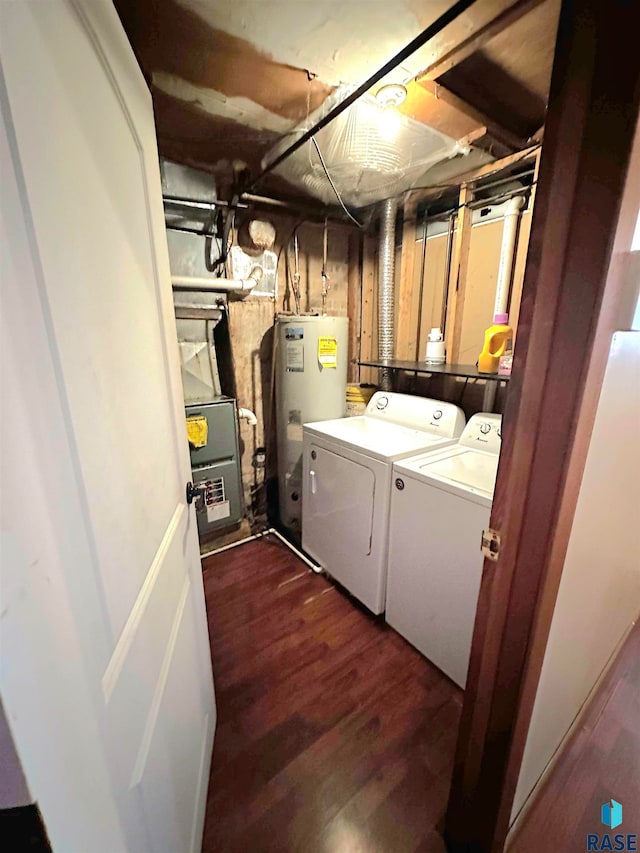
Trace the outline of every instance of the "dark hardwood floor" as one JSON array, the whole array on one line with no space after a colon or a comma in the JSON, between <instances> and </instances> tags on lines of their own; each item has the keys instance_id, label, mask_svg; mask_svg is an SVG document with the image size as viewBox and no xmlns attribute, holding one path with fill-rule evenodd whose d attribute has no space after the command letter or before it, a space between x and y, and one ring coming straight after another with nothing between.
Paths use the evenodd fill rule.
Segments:
<instances>
[{"instance_id":1,"label":"dark hardwood floor","mask_svg":"<svg viewBox=\"0 0 640 853\"><path fill-rule=\"evenodd\" d=\"M601 805L612 797L623 804L623 823L613 832L640 833L640 623L637 623L586 711L576 730L508 848L511 853L536 853L551 849L571 853L585 851L587 834L607 832L599 819Z\"/></svg>"},{"instance_id":2,"label":"dark hardwood floor","mask_svg":"<svg viewBox=\"0 0 640 853\"><path fill-rule=\"evenodd\" d=\"M373 618L324 578L313 573L273 536L220 553L204 561L204 577L218 712L218 718L202 851L304 851L308 853L402 853L409 851L436 853L445 849L439 833L446 804L463 693L383 622Z\"/></svg>"}]
</instances>

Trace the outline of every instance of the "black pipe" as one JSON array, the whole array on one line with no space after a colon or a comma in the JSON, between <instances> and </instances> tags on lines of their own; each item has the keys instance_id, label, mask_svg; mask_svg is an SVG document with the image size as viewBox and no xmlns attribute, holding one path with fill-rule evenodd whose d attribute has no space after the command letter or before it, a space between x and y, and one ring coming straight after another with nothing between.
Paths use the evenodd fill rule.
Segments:
<instances>
[{"instance_id":1,"label":"black pipe","mask_svg":"<svg viewBox=\"0 0 640 853\"><path fill-rule=\"evenodd\" d=\"M252 194L248 192L242 192L242 200L251 206L258 207L280 209L285 213L301 215L311 219L317 219L319 223L323 223L327 219L334 224L345 226L350 226L349 222L345 216L334 216L327 213L327 209L303 204L293 201L286 201L279 199L274 199L263 196Z\"/></svg>"},{"instance_id":2,"label":"black pipe","mask_svg":"<svg viewBox=\"0 0 640 853\"><path fill-rule=\"evenodd\" d=\"M453 252L454 214L449 214L449 221L446 258L445 273L445 279L443 291L443 296L441 320L441 329L444 337L446 340L446 324L448 305L449 293L449 289L451 278L451 265Z\"/></svg>"},{"instance_id":3,"label":"black pipe","mask_svg":"<svg viewBox=\"0 0 640 853\"><path fill-rule=\"evenodd\" d=\"M243 200L239 202L232 208L246 210L253 206L273 208L278 208L290 214L303 214L310 217L317 217L321 223L327 218L327 211L322 208L315 208L281 200L247 193L243 193ZM214 211L219 207L227 208L231 207L230 203L222 200L208 201L199 201L171 196L163 196L164 207L182 207L187 209L191 208L201 210ZM330 221L340 225L349 225L347 218L329 216Z\"/></svg>"},{"instance_id":4,"label":"black pipe","mask_svg":"<svg viewBox=\"0 0 640 853\"><path fill-rule=\"evenodd\" d=\"M427 218L424 214L423 221L422 241L423 240L421 261L420 274L420 280L418 304L417 333L416 337L415 360L420 361L420 349L422 325L422 305L424 290L424 282L426 262L427 236Z\"/></svg>"},{"instance_id":5,"label":"black pipe","mask_svg":"<svg viewBox=\"0 0 640 853\"><path fill-rule=\"evenodd\" d=\"M459 0L434 22L424 30L355 90L325 115L311 128L305 132L260 173L245 189L249 191L254 188L257 183L303 145L324 127L330 123L390 72L436 35L472 5L477 0Z\"/></svg>"}]
</instances>

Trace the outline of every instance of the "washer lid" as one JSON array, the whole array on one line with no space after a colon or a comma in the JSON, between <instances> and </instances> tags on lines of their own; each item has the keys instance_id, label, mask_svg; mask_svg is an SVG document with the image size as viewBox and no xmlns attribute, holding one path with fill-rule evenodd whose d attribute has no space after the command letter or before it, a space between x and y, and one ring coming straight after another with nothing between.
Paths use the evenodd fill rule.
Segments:
<instances>
[{"instance_id":1,"label":"washer lid","mask_svg":"<svg viewBox=\"0 0 640 853\"><path fill-rule=\"evenodd\" d=\"M448 455L438 454L439 458L431 460L426 459L415 467L411 466L415 470L427 476L454 483L486 496L492 498L497 474L498 462L498 455L476 451L458 446L455 453Z\"/></svg>"},{"instance_id":2,"label":"washer lid","mask_svg":"<svg viewBox=\"0 0 640 853\"><path fill-rule=\"evenodd\" d=\"M435 449L451 443L452 439L444 439L438 435L365 416L359 416L305 424L304 430L316 435L325 437L344 444L356 450L363 451L382 459L392 459L415 454L423 450Z\"/></svg>"}]
</instances>

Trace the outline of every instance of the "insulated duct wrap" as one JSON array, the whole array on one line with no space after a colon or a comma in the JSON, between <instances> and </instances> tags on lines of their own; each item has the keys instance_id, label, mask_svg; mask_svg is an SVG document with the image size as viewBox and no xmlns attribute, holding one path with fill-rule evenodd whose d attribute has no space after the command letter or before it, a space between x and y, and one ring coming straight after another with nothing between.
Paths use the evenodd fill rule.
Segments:
<instances>
[{"instance_id":1,"label":"insulated duct wrap","mask_svg":"<svg viewBox=\"0 0 640 853\"><path fill-rule=\"evenodd\" d=\"M376 203L392 194L397 195L415 184L433 165L462 153L468 153L469 149L452 138L402 113L394 107L382 107L372 95L364 95L314 136L324 160L324 166L312 139L275 168L275 172L294 185L299 186L326 204L336 204L336 195L325 171L325 166L344 203L358 208ZM309 129L350 93L349 87L339 87L320 107L282 139L263 159L262 168L268 167L291 143L291 138Z\"/></svg>"},{"instance_id":2,"label":"insulated duct wrap","mask_svg":"<svg viewBox=\"0 0 640 853\"><path fill-rule=\"evenodd\" d=\"M394 291L395 273L395 227L397 211L397 199L387 199L380 204L381 215L379 248L378 289L378 354L380 359L388 359L393 358L394 350L394 311L395 295ZM380 383L383 390L391 390L391 369L383 368L380 372Z\"/></svg>"}]
</instances>

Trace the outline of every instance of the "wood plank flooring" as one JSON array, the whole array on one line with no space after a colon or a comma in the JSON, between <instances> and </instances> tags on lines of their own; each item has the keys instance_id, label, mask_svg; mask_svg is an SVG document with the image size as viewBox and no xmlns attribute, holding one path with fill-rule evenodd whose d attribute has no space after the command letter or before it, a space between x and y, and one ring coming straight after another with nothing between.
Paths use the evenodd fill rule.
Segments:
<instances>
[{"instance_id":1,"label":"wood plank flooring","mask_svg":"<svg viewBox=\"0 0 640 853\"><path fill-rule=\"evenodd\" d=\"M308 853L400 853L416 851L439 853L445 849L439 833L446 805L463 693L383 622L369 615L326 579L313 573L274 537L266 537L204 560L204 577L218 713L218 718L202 851L304 851Z\"/></svg>"},{"instance_id":2,"label":"wood plank flooring","mask_svg":"<svg viewBox=\"0 0 640 853\"><path fill-rule=\"evenodd\" d=\"M613 797L623 805L623 824L613 832L640 833L640 623L636 623L620 654L594 697L583 718L508 848L511 853L536 853L551 849L568 853L579 853L587 848L586 838L588 833L600 834L606 831L599 818L601 805Z\"/></svg>"}]
</instances>

